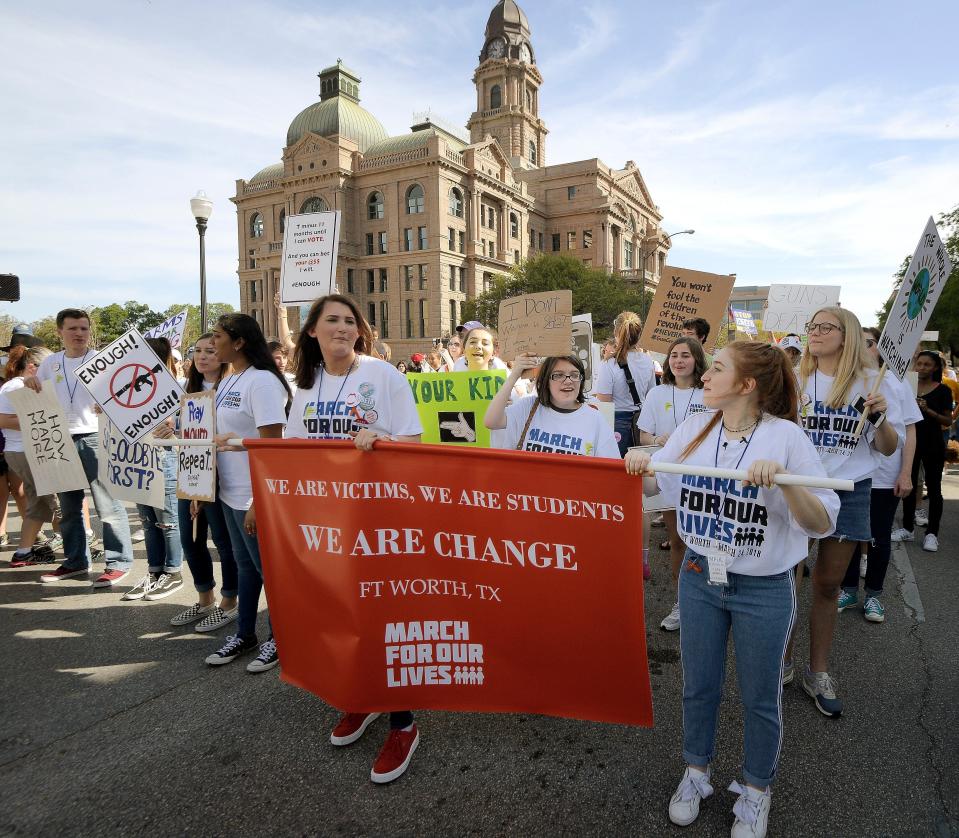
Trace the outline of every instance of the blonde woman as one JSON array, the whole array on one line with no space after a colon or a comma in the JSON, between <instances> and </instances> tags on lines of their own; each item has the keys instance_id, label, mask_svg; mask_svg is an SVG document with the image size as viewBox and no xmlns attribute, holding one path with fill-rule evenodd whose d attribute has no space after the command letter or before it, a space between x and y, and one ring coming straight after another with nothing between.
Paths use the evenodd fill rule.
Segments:
<instances>
[{"instance_id":1,"label":"blonde woman","mask_svg":"<svg viewBox=\"0 0 959 838\"><path fill-rule=\"evenodd\" d=\"M837 600L843 578L858 542L871 540L870 521L871 477L881 455L888 456L896 450L904 433L902 413L891 384L885 383L872 395L878 372L866 351L860 322L852 312L835 306L818 310L806 326L808 341L799 369L802 426L817 451L828 476L852 480L855 485L852 491L838 492L841 504L834 534L819 541L818 558L812 573L812 602L810 616L810 657L802 679L804 690L811 696L820 712L831 718L838 718L844 709L829 672L828 662L837 615ZM791 643L787 655L784 684L792 680ZM868 417L861 435L855 435L862 413Z\"/></svg>"}]
</instances>

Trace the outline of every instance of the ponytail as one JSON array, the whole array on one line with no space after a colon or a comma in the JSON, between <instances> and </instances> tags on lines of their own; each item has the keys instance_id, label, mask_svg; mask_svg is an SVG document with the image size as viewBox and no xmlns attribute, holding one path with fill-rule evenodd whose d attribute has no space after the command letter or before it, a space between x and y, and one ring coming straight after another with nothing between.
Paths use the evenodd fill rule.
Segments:
<instances>
[{"instance_id":1,"label":"ponytail","mask_svg":"<svg viewBox=\"0 0 959 838\"><path fill-rule=\"evenodd\" d=\"M615 343L614 356L617 364L626 364L628 353L634 349L638 343L642 332L642 322L636 313L630 311L626 311L619 314L614 321L614 333Z\"/></svg>"}]
</instances>

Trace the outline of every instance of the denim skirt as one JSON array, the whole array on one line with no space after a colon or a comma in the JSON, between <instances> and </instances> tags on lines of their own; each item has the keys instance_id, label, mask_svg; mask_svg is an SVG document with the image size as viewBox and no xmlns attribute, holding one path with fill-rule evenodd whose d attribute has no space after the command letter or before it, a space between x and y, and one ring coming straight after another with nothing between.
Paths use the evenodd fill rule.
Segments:
<instances>
[{"instance_id":1,"label":"denim skirt","mask_svg":"<svg viewBox=\"0 0 959 838\"><path fill-rule=\"evenodd\" d=\"M855 541L871 541L870 516L871 478L865 478L856 482L852 491L836 491L841 503L835 531L830 537L840 540Z\"/></svg>"}]
</instances>

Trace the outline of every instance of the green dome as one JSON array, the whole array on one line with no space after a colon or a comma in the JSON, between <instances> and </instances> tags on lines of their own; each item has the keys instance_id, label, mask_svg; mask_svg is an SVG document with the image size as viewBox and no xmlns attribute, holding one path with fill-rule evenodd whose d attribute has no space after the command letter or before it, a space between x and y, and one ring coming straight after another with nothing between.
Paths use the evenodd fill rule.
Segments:
<instances>
[{"instance_id":1,"label":"green dome","mask_svg":"<svg viewBox=\"0 0 959 838\"><path fill-rule=\"evenodd\" d=\"M295 117L289 127L287 135L287 146L293 145L310 131L326 137L338 134L348 137L357 143L361 152L365 153L370 146L387 138L387 132L381 123L369 112L346 97L339 95L312 104Z\"/></svg>"},{"instance_id":2,"label":"green dome","mask_svg":"<svg viewBox=\"0 0 959 838\"><path fill-rule=\"evenodd\" d=\"M276 179L282 177L284 172L284 167L283 163L277 163L268 166L256 173L248 182L249 186L255 184Z\"/></svg>"}]
</instances>

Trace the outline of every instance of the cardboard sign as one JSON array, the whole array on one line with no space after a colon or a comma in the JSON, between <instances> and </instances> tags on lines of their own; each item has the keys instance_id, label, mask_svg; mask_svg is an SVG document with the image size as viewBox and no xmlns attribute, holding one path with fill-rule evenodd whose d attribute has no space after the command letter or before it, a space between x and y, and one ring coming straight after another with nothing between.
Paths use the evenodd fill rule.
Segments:
<instances>
[{"instance_id":1,"label":"cardboard sign","mask_svg":"<svg viewBox=\"0 0 959 838\"><path fill-rule=\"evenodd\" d=\"M592 387L593 367L592 339L593 333L591 313L572 316L572 328L571 353L579 358L585 367L585 383L584 392L590 392Z\"/></svg>"},{"instance_id":2,"label":"cardboard sign","mask_svg":"<svg viewBox=\"0 0 959 838\"><path fill-rule=\"evenodd\" d=\"M89 483L70 432L63 408L52 386L46 385L40 394L26 387L7 393L20 423L25 455L35 483L38 496L86 488Z\"/></svg>"},{"instance_id":3,"label":"cardboard sign","mask_svg":"<svg viewBox=\"0 0 959 838\"><path fill-rule=\"evenodd\" d=\"M260 546L273 630L283 656L282 679L315 693L333 706L357 712L386 711L400 707L481 712L519 712L647 726L653 723L643 610L642 551L642 481L626 474L621 463L602 459L397 443L377 443L378 454L359 451L349 442L247 439Z\"/></svg>"},{"instance_id":4,"label":"cardboard sign","mask_svg":"<svg viewBox=\"0 0 959 838\"><path fill-rule=\"evenodd\" d=\"M188 311L184 310L169 318L162 323L144 333L144 338L166 338L170 343L172 349L180 349L187 319Z\"/></svg>"},{"instance_id":5,"label":"cardboard sign","mask_svg":"<svg viewBox=\"0 0 959 838\"><path fill-rule=\"evenodd\" d=\"M671 344L681 333L683 321L702 316L710 325L711 331L703 348L707 354L711 352L718 338L720 326L727 311L729 299L735 280L735 275L722 275L682 268L665 266L642 332L640 346L648 351L667 352Z\"/></svg>"},{"instance_id":6,"label":"cardboard sign","mask_svg":"<svg viewBox=\"0 0 959 838\"><path fill-rule=\"evenodd\" d=\"M216 477L216 450L213 445L203 446L180 446L177 450L178 463L177 478L177 498L210 502L215 501ZM215 390L185 394L181 399L180 418L180 436L184 439L213 440L216 432L215 407Z\"/></svg>"},{"instance_id":7,"label":"cardboard sign","mask_svg":"<svg viewBox=\"0 0 959 838\"><path fill-rule=\"evenodd\" d=\"M448 444L468 447L489 448L491 443L491 432L484 426L484 417L489 404L506 380L507 372L502 370L417 374L407 374L423 430L422 438L423 443Z\"/></svg>"},{"instance_id":8,"label":"cardboard sign","mask_svg":"<svg viewBox=\"0 0 959 838\"><path fill-rule=\"evenodd\" d=\"M183 389L137 330L133 329L110 344L91 360L77 368L76 377L128 441L137 441L168 416L176 415Z\"/></svg>"},{"instance_id":9,"label":"cardboard sign","mask_svg":"<svg viewBox=\"0 0 959 838\"><path fill-rule=\"evenodd\" d=\"M567 288L552 291L535 293L507 299L500 302L498 324L500 355L502 359L508 361L523 353L532 353L542 357L557 356L569 354L572 338L572 292Z\"/></svg>"},{"instance_id":10,"label":"cardboard sign","mask_svg":"<svg viewBox=\"0 0 959 838\"><path fill-rule=\"evenodd\" d=\"M734 322L736 330L744 332L750 335L758 335L758 330L751 312L737 309L729 309L732 322Z\"/></svg>"},{"instance_id":11,"label":"cardboard sign","mask_svg":"<svg viewBox=\"0 0 959 838\"><path fill-rule=\"evenodd\" d=\"M132 442L125 438L104 414L98 417L99 450L98 455L98 478L115 499L163 509L165 504L165 480L164 471L165 451L147 441Z\"/></svg>"},{"instance_id":12,"label":"cardboard sign","mask_svg":"<svg viewBox=\"0 0 959 838\"><path fill-rule=\"evenodd\" d=\"M878 344L878 352L888 366L900 380L904 378L940 295L952 270L952 266L939 235L934 220L930 217L922 234L902 281L897 297L891 308Z\"/></svg>"},{"instance_id":13,"label":"cardboard sign","mask_svg":"<svg viewBox=\"0 0 959 838\"><path fill-rule=\"evenodd\" d=\"M336 292L336 269L341 217L339 210L288 216L285 221L280 284L281 303L285 305L309 303L322 296Z\"/></svg>"},{"instance_id":14,"label":"cardboard sign","mask_svg":"<svg viewBox=\"0 0 959 838\"><path fill-rule=\"evenodd\" d=\"M762 320L763 329L776 333L787 333L804 334L805 326L817 311L823 308L839 306L840 286L787 284L772 284L769 289L767 304Z\"/></svg>"},{"instance_id":15,"label":"cardboard sign","mask_svg":"<svg viewBox=\"0 0 959 838\"><path fill-rule=\"evenodd\" d=\"M934 330L932 331L924 331L920 339L920 342L938 342L939 338L939 330Z\"/></svg>"}]
</instances>

